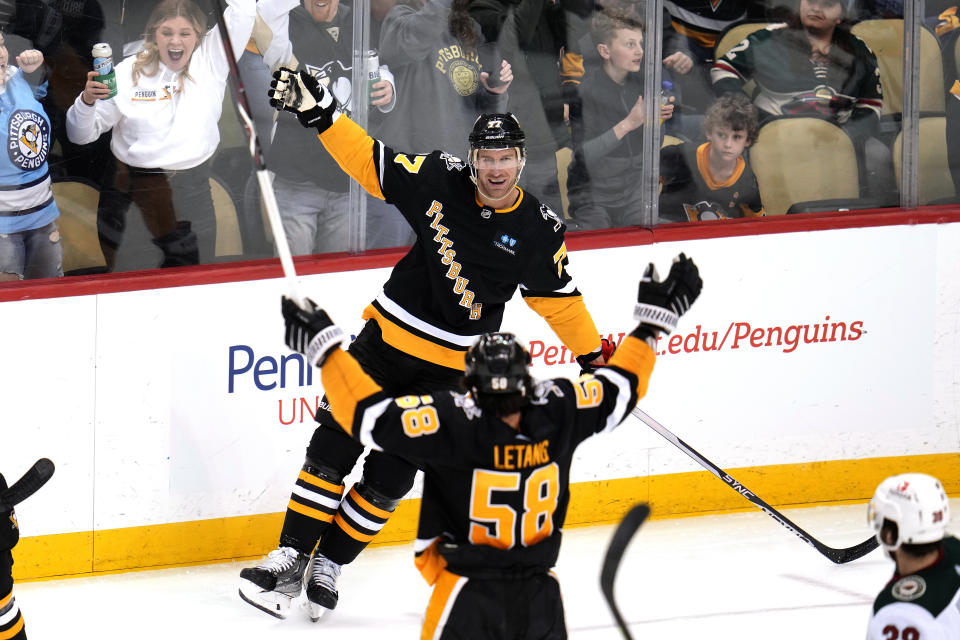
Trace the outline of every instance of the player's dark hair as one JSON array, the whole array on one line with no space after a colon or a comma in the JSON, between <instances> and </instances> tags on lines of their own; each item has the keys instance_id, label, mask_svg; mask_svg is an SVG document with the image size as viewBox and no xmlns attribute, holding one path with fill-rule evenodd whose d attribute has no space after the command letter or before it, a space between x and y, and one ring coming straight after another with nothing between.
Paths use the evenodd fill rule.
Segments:
<instances>
[{"instance_id":1,"label":"player's dark hair","mask_svg":"<svg viewBox=\"0 0 960 640\"><path fill-rule=\"evenodd\" d=\"M755 142L759 128L759 120L758 111L754 104L744 93L727 93L720 97L707 109L702 125L704 133L709 133L714 129L720 126L724 126L736 131L745 131L749 144Z\"/></svg>"},{"instance_id":2,"label":"player's dark hair","mask_svg":"<svg viewBox=\"0 0 960 640\"><path fill-rule=\"evenodd\" d=\"M937 540L932 542L909 544L905 543L900 545L899 549L909 556L915 558L923 558L935 552L939 552L942 548L943 544L943 540ZM884 519L880 532L881 538L888 544L894 544L899 536L899 529L897 523L888 519Z\"/></svg>"},{"instance_id":3,"label":"player's dark hair","mask_svg":"<svg viewBox=\"0 0 960 640\"><path fill-rule=\"evenodd\" d=\"M612 7L604 10L596 14L591 23L590 32L594 43L610 45L617 30L623 29L638 30L645 33L645 24L634 12L618 7Z\"/></svg>"}]
</instances>

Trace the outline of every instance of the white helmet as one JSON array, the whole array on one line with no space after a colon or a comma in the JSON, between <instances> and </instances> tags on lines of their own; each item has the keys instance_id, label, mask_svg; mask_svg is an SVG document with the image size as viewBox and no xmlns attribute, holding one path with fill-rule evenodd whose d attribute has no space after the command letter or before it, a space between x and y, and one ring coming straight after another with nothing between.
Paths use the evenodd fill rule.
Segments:
<instances>
[{"instance_id":1,"label":"white helmet","mask_svg":"<svg viewBox=\"0 0 960 640\"><path fill-rule=\"evenodd\" d=\"M868 521L875 532L878 541L886 551L895 551L902 544L921 544L939 541L944 537L950 518L948 498L939 480L929 475L920 473L907 473L889 477L878 486L868 508ZM885 519L896 524L896 538L892 544L888 544L882 539L881 532Z\"/></svg>"}]
</instances>

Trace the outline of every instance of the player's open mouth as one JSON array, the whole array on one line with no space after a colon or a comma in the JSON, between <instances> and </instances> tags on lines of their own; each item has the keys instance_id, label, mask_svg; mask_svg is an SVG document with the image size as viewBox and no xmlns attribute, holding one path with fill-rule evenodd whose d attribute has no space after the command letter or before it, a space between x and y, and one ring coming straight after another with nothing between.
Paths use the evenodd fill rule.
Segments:
<instances>
[{"instance_id":1,"label":"player's open mouth","mask_svg":"<svg viewBox=\"0 0 960 640\"><path fill-rule=\"evenodd\" d=\"M184 54L184 50L180 50L170 49L168 53L170 60L175 62L179 61L183 58Z\"/></svg>"}]
</instances>

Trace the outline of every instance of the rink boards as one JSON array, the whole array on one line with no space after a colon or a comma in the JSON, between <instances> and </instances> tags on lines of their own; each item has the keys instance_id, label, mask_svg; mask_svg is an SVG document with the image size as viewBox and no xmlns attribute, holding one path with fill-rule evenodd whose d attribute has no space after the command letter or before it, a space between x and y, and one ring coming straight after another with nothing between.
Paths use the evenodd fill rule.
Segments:
<instances>
[{"instance_id":1,"label":"rink boards","mask_svg":"<svg viewBox=\"0 0 960 640\"><path fill-rule=\"evenodd\" d=\"M313 427L310 415L323 392L318 377L284 347L279 309L280 279L261 280L4 302L0 306L4 411L0 469L11 482L40 456L53 458L58 470L51 483L17 510L24 539L16 550L16 576L26 578L254 556L274 546L283 510ZM777 506L867 499L881 478L903 470L926 471L940 476L954 495L960 486L960 223L889 226L720 238L571 252L573 273L602 334L615 337L631 329L637 279L649 260L665 275L671 257L682 250L696 259L704 279L704 293L673 336L665 337L643 409L762 498ZM616 432L584 443L575 462L569 523L613 522L637 500L650 501L655 517L750 507L741 497L631 417ZM379 268L304 276L301 285L349 333L360 331L360 311L376 294L389 271ZM575 375L578 370L547 325L516 297L503 323L529 344L537 377ZM417 486L376 542L411 540L415 523Z\"/></svg>"}]
</instances>

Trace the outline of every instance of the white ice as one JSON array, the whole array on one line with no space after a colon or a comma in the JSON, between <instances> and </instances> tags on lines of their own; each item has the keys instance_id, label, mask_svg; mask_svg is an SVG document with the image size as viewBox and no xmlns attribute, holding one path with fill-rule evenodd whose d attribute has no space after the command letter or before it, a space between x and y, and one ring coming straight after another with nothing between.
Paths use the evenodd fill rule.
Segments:
<instances>
[{"instance_id":1,"label":"white ice","mask_svg":"<svg viewBox=\"0 0 960 640\"><path fill-rule=\"evenodd\" d=\"M648 521L635 536L625 554L616 582L616 598L635 638L750 640L774 638L788 640L863 638L872 599L891 576L893 564L879 549L850 564L835 565L760 511ZM113 639L192 638L204 639L329 638L348 639L417 638L429 590L413 566L411 545L372 547L342 571L339 606L314 625L295 603L286 621L273 618L242 602L237 593L239 571L256 560L68 579L16 583L14 592L25 617L30 640L82 637ZM599 588L600 565L614 528L610 526L567 528L556 571L561 581L570 638L611 639L621 638ZM831 547L849 547L869 537L864 504L783 510L784 515ZM950 500L955 513L960 513L960 499Z\"/></svg>"}]
</instances>

